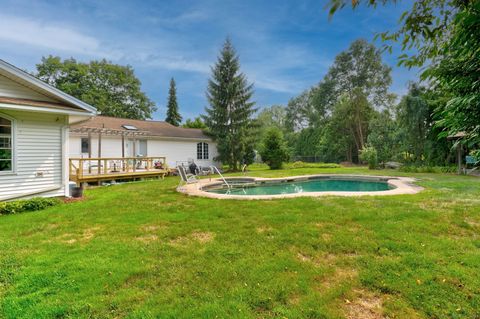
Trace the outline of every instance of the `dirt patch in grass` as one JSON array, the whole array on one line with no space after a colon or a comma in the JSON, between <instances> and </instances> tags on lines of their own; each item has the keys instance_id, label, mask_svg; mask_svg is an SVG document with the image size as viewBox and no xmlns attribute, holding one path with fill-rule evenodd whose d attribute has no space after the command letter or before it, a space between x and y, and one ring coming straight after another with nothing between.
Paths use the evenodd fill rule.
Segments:
<instances>
[{"instance_id":1,"label":"dirt patch in grass","mask_svg":"<svg viewBox=\"0 0 480 319\"><path fill-rule=\"evenodd\" d=\"M345 267L337 267L333 273L326 276L321 280L320 285L320 290L326 290L337 287L344 283L355 281L358 277L358 273L356 269Z\"/></svg>"},{"instance_id":2,"label":"dirt patch in grass","mask_svg":"<svg viewBox=\"0 0 480 319\"><path fill-rule=\"evenodd\" d=\"M300 304L301 299L300 295L296 294L294 294L290 296L287 301L288 303L288 304L292 305L296 305Z\"/></svg>"},{"instance_id":3,"label":"dirt patch in grass","mask_svg":"<svg viewBox=\"0 0 480 319\"><path fill-rule=\"evenodd\" d=\"M97 226L96 226L84 229L82 233L80 234L66 233L56 237L56 241L62 242L68 244L73 244L79 242L84 243L88 242L95 237L95 236L101 228L101 227Z\"/></svg>"},{"instance_id":4,"label":"dirt patch in grass","mask_svg":"<svg viewBox=\"0 0 480 319\"><path fill-rule=\"evenodd\" d=\"M95 235L95 233L101 228L99 227L91 227L93 228L89 228L85 229L80 239L82 241L88 241L92 239Z\"/></svg>"},{"instance_id":5,"label":"dirt patch in grass","mask_svg":"<svg viewBox=\"0 0 480 319\"><path fill-rule=\"evenodd\" d=\"M272 230L274 229L268 226L260 226L256 228L256 232L260 234L272 232L270 231L274 231Z\"/></svg>"},{"instance_id":6,"label":"dirt patch in grass","mask_svg":"<svg viewBox=\"0 0 480 319\"><path fill-rule=\"evenodd\" d=\"M370 292L363 290L356 290L355 295L353 300L345 299L345 313L347 319L383 319L387 318L383 315L383 307L382 309L383 302L382 298Z\"/></svg>"},{"instance_id":7,"label":"dirt patch in grass","mask_svg":"<svg viewBox=\"0 0 480 319\"><path fill-rule=\"evenodd\" d=\"M467 218L469 217L465 218L465 222L472 227L476 228L480 227L480 221L475 220L472 218Z\"/></svg>"},{"instance_id":8,"label":"dirt patch in grass","mask_svg":"<svg viewBox=\"0 0 480 319\"><path fill-rule=\"evenodd\" d=\"M71 197L69 198L65 198L64 197L63 202L68 204L69 203L81 202L87 199L86 198L86 197L75 198Z\"/></svg>"},{"instance_id":9,"label":"dirt patch in grass","mask_svg":"<svg viewBox=\"0 0 480 319\"><path fill-rule=\"evenodd\" d=\"M148 224L140 227L140 230L143 232L154 232L164 228L166 226L154 224Z\"/></svg>"},{"instance_id":10,"label":"dirt patch in grass","mask_svg":"<svg viewBox=\"0 0 480 319\"><path fill-rule=\"evenodd\" d=\"M191 234L192 238L199 242L203 244L207 243L213 240L214 236L214 234L209 232L195 232Z\"/></svg>"},{"instance_id":11,"label":"dirt patch in grass","mask_svg":"<svg viewBox=\"0 0 480 319\"><path fill-rule=\"evenodd\" d=\"M300 252L298 254L297 252L297 257L300 261L305 262L313 262L312 259L312 257L308 255L304 254Z\"/></svg>"},{"instance_id":12,"label":"dirt patch in grass","mask_svg":"<svg viewBox=\"0 0 480 319\"><path fill-rule=\"evenodd\" d=\"M345 263L345 262L349 263L352 260L362 255L360 255L354 252L344 252L342 253L326 253L320 258L322 259L324 264L332 266L337 266L337 264Z\"/></svg>"},{"instance_id":13,"label":"dirt patch in grass","mask_svg":"<svg viewBox=\"0 0 480 319\"><path fill-rule=\"evenodd\" d=\"M158 236L157 235L149 234L148 235L140 236L136 237L136 240L145 243L149 243L157 240L158 238Z\"/></svg>"},{"instance_id":14,"label":"dirt patch in grass","mask_svg":"<svg viewBox=\"0 0 480 319\"><path fill-rule=\"evenodd\" d=\"M464 198L465 199L432 200L428 200L421 202L418 204L421 209L429 211L439 211L437 212L450 211L456 209L460 209L464 210L468 208L476 207L480 204L480 200L476 199Z\"/></svg>"},{"instance_id":15,"label":"dirt patch in grass","mask_svg":"<svg viewBox=\"0 0 480 319\"><path fill-rule=\"evenodd\" d=\"M212 241L214 239L215 235L214 233L210 232L201 232L197 231L185 236L181 236L174 239L170 240L169 244L176 246L182 246L197 242L201 244L205 244Z\"/></svg>"},{"instance_id":16,"label":"dirt patch in grass","mask_svg":"<svg viewBox=\"0 0 480 319\"><path fill-rule=\"evenodd\" d=\"M45 229L48 230L53 230L59 227L59 224L55 223L51 223L51 224L46 225Z\"/></svg>"},{"instance_id":17,"label":"dirt patch in grass","mask_svg":"<svg viewBox=\"0 0 480 319\"><path fill-rule=\"evenodd\" d=\"M321 236L322 239L327 242L331 241L332 237L332 235L328 233L322 233Z\"/></svg>"}]
</instances>

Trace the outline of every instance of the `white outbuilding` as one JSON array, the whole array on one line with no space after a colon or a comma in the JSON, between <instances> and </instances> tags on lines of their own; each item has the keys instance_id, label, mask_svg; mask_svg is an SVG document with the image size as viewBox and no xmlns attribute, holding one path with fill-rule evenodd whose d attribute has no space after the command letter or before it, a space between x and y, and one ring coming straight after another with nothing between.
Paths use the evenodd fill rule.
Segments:
<instances>
[{"instance_id":1,"label":"white outbuilding","mask_svg":"<svg viewBox=\"0 0 480 319\"><path fill-rule=\"evenodd\" d=\"M69 154L71 158L114 158L118 159L125 158L136 158L147 157L151 158L164 157L169 167L173 168L179 165L185 165L193 160L198 166L207 167L219 164L214 160L217 155L216 143L200 129L196 129L177 127L163 121L141 120L136 120L103 116L95 116L85 121L72 125L70 131L70 139Z\"/></svg>"}]
</instances>

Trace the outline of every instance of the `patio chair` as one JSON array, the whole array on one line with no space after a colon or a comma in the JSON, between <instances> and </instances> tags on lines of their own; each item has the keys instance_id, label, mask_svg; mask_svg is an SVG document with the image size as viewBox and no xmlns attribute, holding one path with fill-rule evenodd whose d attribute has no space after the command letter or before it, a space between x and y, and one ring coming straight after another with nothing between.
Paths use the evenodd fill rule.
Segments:
<instances>
[{"instance_id":1,"label":"patio chair","mask_svg":"<svg viewBox=\"0 0 480 319\"><path fill-rule=\"evenodd\" d=\"M466 156L465 158L466 162L466 166L464 170L465 172L465 174L469 175L473 173L479 169L480 161L480 160L478 160L473 156ZM468 167L470 166L471 168L469 169Z\"/></svg>"},{"instance_id":2,"label":"patio chair","mask_svg":"<svg viewBox=\"0 0 480 319\"><path fill-rule=\"evenodd\" d=\"M177 166L177 169L181 178L179 186L184 182L186 184L194 183L198 182L198 181L195 175L186 172L186 168L180 165L181 166Z\"/></svg>"}]
</instances>

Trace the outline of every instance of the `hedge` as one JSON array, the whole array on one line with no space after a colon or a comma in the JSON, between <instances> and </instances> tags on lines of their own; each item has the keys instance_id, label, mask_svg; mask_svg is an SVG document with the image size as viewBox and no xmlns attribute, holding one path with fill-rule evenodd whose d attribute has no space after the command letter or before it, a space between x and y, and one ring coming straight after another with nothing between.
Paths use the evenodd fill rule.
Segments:
<instances>
[{"instance_id":1,"label":"hedge","mask_svg":"<svg viewBox=\"0 0 480 319\"><path fill-rule=\"evenodd\" d=\"M0 215L16 214L29 211L35 211L42 210L59 204L62 202L56 198L45 198L37 197L32 199L14 201L8 202L0 202Z\"/></svg>"}]
</instances>

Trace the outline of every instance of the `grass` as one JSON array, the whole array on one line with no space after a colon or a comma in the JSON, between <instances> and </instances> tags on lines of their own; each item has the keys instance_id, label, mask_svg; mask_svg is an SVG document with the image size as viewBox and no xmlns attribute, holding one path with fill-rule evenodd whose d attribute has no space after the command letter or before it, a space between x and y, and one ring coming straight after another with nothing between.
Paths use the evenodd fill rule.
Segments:
<instances>
[{"instance_id":1,"label":"grass","mask_svg":"<svg viewBox=\"0 0 480 319\"><path fill-rule=\"evenodd\" d=\"M417 177L426 190L416 195L353 198L337 197L303 198L263 201L234 201L187 197L176 192L177 178L98 188L87 191L85 201L62 205L38 212L0 217L0 317L9 318L388 318L480 318L480 277L478 273L480 262L480 179L446 174L413 174L394 172L406 176ZM369 171L363 168L303 168L273 171L257 166L248 175L277 176L328 173L393 174L388 171Z\"/></svg>"}]
</instances>

